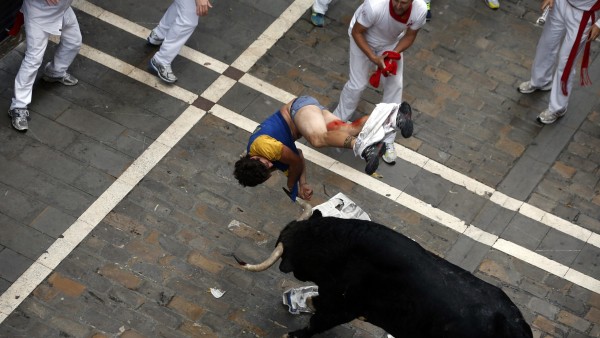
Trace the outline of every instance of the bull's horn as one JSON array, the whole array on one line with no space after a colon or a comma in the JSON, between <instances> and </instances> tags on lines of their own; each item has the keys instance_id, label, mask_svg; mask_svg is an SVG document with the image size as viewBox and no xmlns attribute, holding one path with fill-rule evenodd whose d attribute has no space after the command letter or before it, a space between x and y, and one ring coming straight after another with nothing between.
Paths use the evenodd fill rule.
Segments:
<instances>
[{"instance_id":1,"label":"bull's horn","mask_svg":"<svg viewBox=\"0 0 600 338\"><path fill-rule=\"evenodd\" d=\"M255 271L257 272L266 270L270 267L282 256L283 252L283 243L280 242L276 247L269 257L263 262L258 264L252 265L254 264L248 264L240 260L234 256L237 262L245 269L251 271Z\"/></svg>"},{"instance_id":2,"label":"bull's horn","mask_svg":"<svg viewBox=\"0 0 600 338\"><path fill-rule=\"evenodd\" d=\"M312 206L306 201L300 198L297 198L296 200L301 207L303 208L303 212L297 220L297 221L301 221L306 220L312 215Z\"/></svg>"}]
</instances>

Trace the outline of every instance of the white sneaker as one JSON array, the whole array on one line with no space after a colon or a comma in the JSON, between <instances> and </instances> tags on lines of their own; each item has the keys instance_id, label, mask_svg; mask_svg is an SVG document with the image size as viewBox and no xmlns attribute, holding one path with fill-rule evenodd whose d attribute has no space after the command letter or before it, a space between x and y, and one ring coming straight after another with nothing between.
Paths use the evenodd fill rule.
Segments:
<instances>
[{"instance_id":1,"label":"white sneaker","mask_svg":"<svg viewBox=\"0 0 600 338\"><path fill-rule=\"evenodd\" d=\"M172 70L171 65L162 64L158 62L152 57L149 63L149 68L150 72L156 75L163 81L167 83L172 84L177 81L177 77L174 74Z\"/></svg>"},{"instance_id":2,"label":"white sneaker","mask_svg":"<svg viewBox=\"0 0 600 338\"><path fill-rule=\"evenodd\" d=\"M156 46L160 46L163 43L164 39L165 38L159 38L159 37L155 32L153 29L150 34L147 38L147 42L152 45Z\"/></svg>"},{"instance_id":3,"label":"white sneaker","mask_svg":"<svg viewBox=\"0 0 600 338\"><path fill-rule=\"evenodd\" d=\"M527 81L520 84L517 89L520 93L527 94L532 93L538 90L542 91L546 91L551 90L552 86L552 82L548 83L548 84L542 87L534 87L531 83L531 81Z\"/></svg>"},{"instance_id":4,"label":"white sneaker","mask_svg":"<svg viewBox=\"0 0 600 338\"><path fill-rule=\"evenodd\" d=\"M565 115L566 114L566 110L561 111L557 112L550 112L550 109L546 109L540 113L537 118L537 122L538 121L544 124L550 124L554 122L559 118Z\"/></svg>"},{"instance_id":5,"label":"white sneaker","mask_svg":"<svg viewBox=\"0 0 600 338\"><path fill-rule=\"evenodd\" d=\"M387 164L394 165L396 160L397 156L395 149L394 143L385 143L385 152L382 156L383 161L387 163Z\"/></svg>"}]
</instances>

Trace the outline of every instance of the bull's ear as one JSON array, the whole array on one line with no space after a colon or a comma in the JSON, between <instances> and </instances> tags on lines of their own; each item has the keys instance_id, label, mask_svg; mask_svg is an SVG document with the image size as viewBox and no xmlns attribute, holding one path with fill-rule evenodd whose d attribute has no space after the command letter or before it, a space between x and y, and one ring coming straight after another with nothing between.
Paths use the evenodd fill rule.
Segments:
<instances>
[{"instance_id":1,"label":"bull's ear","mask_svg":"<svg viewBox=\"0 0 600 338\"><path fill-rule=\"evenodd\" d=\"M314 209L312 214L310 218L308 219L314 219L323 217L323 216L320 210L316 209Z\"/></svg>"}]
</instances>

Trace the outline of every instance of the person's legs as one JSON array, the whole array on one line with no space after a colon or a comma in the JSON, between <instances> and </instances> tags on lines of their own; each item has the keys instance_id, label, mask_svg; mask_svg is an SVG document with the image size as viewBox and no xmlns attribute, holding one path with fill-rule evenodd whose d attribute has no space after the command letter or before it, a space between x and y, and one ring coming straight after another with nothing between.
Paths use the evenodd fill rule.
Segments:
<instances>
[{"instance_id":1,"label":"person's legs","mask_svg":"<svg viewBox=\"0 0 600 338\"><path fill-rule=\"evenodd\" d=\"M566 29L562 13L566 6L570 7L566 1L556 1L555 6L549 13L549 17L545 24L536 48L536 51L532 66L530 83L533 88L546 88L553 81L553 77L557 55L559 50L561 41L565 35Z\"/></svg>"},{"instance_id":2,"label":"person's legs","mask_svg":"<svg viewBox=\"0 0 600 338\"><path fill-rule=\"evenodd\" d=\"M151 58L149 66L150 71L157 75L163 81L169 83L177 82L177 78L173 72L171 66L172 62L194 31L198 24L199 18L196 12L196 5L194 0L175 0L163 17L166 26L171 19L173 21L166 31L166 35L161 43L159 35L155 39L152 35L148 38L148 42L155 41L161 46L159 51Z\"/></svg>"},{"instance_id":3,"label":"person's legs","mask_svg":"<svg viewBox=\"0 0 600 338\"><path fill-rule=\"evenodd\" d=\"M353 40L354 39L350 38L349 67L350 68L348 81L345 85L340 95L340 100L333 114L338 117L343 121L348 121L352 116L358 105L362 93L368 84L369 74L369 70L372 64L368 58L360 49Z\"/></svg>"},{"instance_id":4,"label":"person's legs","mask_svg":"<svg viewBox=\"0 0 600 338\"><path fill-rule=\"evenodd\" d=\"M49 34L45 33L39 26L25 19L26 41L26 50L25 55L15 79L14 96L11 104L10 109L19 108L26 108L31 103L32 89L38 70L43 60L43 58L48 42Z\"/></svg>"},{"instance_id":5,"label":"person's legs","mask_svg":"<svg viewBox=\"0 0 600 338\"><path fill-rule=\"evenodd\" d=\"M78 22L74 12L70 7L65 13L63 20L63 26L60 41L54 55L53 61L49 62L44 69L44 75L51 79L62 79L67 76L67 70L79 52L82 42L82 38ZM65 85L72 85L77 83L76 79L72 78L73 81L66 82Z\"/></svg>"},{"instance_id":6,"label":"person's legs","mask_svg":"<svg viewBox=\"0 0 600 338\"><path fill-rule=\"evenodd\" d=\"M307 105L297 111L293 119L300 134L313 146L317 148L328 147L351 148L354 143L354 137L346 130L340 130L340 129L328 131L326 127L327 121L331 122L335 117L322 112L324 111L316 105Z\"/></svg>"},{"instance_id":7,"label":"person's legs","mask_svg":"<svg viewBox=\"0 0 600 338\"><path fill-rule=\"evenodd\" d=\"M174 0L173 3L169 6L159 22L159 24L153 30L155 33L157 38L163 41L167 35L168 32L171 28L178 14L178 4Z\"/></svg>"},{"instance_id":8,"label":"person's legs","mask_svg":"<svg viewBox=\"0 0 600 338\"><path fill-rule=\"evenodd\" d=\"M570 53L576 39L582 15L582 11L576 9L568 5L564 12L566 31L565 36L560 47L556 69L554 73L548 108L550 112L566 112L570 95L573 89L573 80L576 76L578 63L577 61L571 69L567 83L567 95L563 94L561 87L561 77L563 73ZM581 38L575 61L583 50L588 35L591 27L589 23Z\"/></svg>"},{"instance_id":9,"label":"person's legs","mask_svg":"<svg viewBox=\"0 0 600 338\"><path fill-rule=\"evenodd\" d=\"M172 6L176 12L175 18L165 35L164 40L159 51L152 57L159 63L165 65L170 65L183 46L187 41L194 31L199 22L199 18L196 12L195 0L175 0ZM169 17L173 15L173 13L169 13ZM168 11L171 11L171 6Z\"/></svg>"},{"instance_id":10,"label":"person's legs","mask_svg":"<svg viewBox=\"0 0 600 338\"><path fill-rule=\"evenodd\" d=\"M402 102L403 84L403 63L404 57L397 61L398 66L396 75L390 75L382 79L382 82L384 90L382 103L396 103L398 104ZM385 146L385 150L382 159L389 164L394 164L397 157L395 149L395 142L396 134L395 132L388 135L383 141Z\"/></svg>"},{"instance_id":11,"label":"person's legs","mask_svg":"<svg viewBox=\"0 0 600 338\"><path fill-rule=\"evenodd\" d=\"M343 121L328 110L322 109L323 115L325 120L327 129L328 131L339 130L344 131L348 133L353 136L357 136L368 119L368 115L363 116L359 118L351 123L347 123Z\"/></svg>"}]
</instances>

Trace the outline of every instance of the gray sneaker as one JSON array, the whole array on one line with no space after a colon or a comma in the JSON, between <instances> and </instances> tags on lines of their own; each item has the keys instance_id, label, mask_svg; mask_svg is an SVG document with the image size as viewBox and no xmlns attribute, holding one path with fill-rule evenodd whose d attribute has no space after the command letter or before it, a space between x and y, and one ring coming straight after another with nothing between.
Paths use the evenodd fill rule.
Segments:
<instances>
[{"instance_id":1,"label":"gray sneaker","mask_svg":"<svg viewBox=\"0 0 600 338\"><path fill-rule=\"evenodd\" d=\"M68 73L65 73L65 75L61 77L52 77L44 73L42 77L44 81L49 82L58 82L64 85L69 86L73 86L77 84L78 83L78 79Z\"/></svg>"},{"instance_id":2,"label":"gray sneaker","mask_svg":"<svg viewBox=\"0 0 600 338\"><path fill-rule=\"evenodd\" d=\"M163 81L167 83L171 84L177 81L177 77L174 74L170 65L161 64L157 62L152 58L149 63L149 69L152 73L156 75Z\"/></svg>"},{"instance_id":3,"label":"gray sneaker","mask_svg":"<svg viewBox=\"0 0 600 338\"><path fill-rule=\"evenodd\" d=\"M397 155L395 151L395 147L394 143L385 143L384 146L385 147L385 151L383 155L382 156L383 161L388 164L393 165L395 164L395 161L397 157Z\"/></svg>"},{"instance_id":4,"label":"gray sneaker","mask_svg":"<svg viewBox=\"0 0 600 338\"><path fill-rule=\"evenodd\" d=\"M13 108L8 111L8 115L10 116L12 121L12 125L16 130L21 131L28 131L28 121L30 118L28 109L24 108Z\"/></svg>"},{"instance_id":5,"label":"gray sneaker","mask_svg":"<svg viewBox=\"0 0 600 338\"><path fill-rule=\"evenodd\" d=\"M540 113L537 118L537 121L542 123L545 124L550 124L554 122L559 118L565 115L566 114L566 110L561 111L557 112L550 112L550 109L546 109Z\"/></svg>"},{"instance_id":6,"label":"gray sneaker","mask_svg":"<svg viewBox=\"0 0 600 338\"><path fill-rule=\"evenodd\" d=\"M154 30L152 30L147 38L147 40L148 44L156 46L160 46L163 43L164 39L165 38L159 38L157 34L156 34Z\"/></svg>"},{"instance_id":7,"label":"gray sneaker","mask_svg":"<svg viewBox=\"0 0 600 338\"><path fill-rule=\"evenodd\" d=\"M546 91L551 90L552 86L552 82L542 87L534 87L529 80L520 84L517 89L520 93L527 94L532 93L539 90L542 91Z\"/></svg>"}]
</instances>

